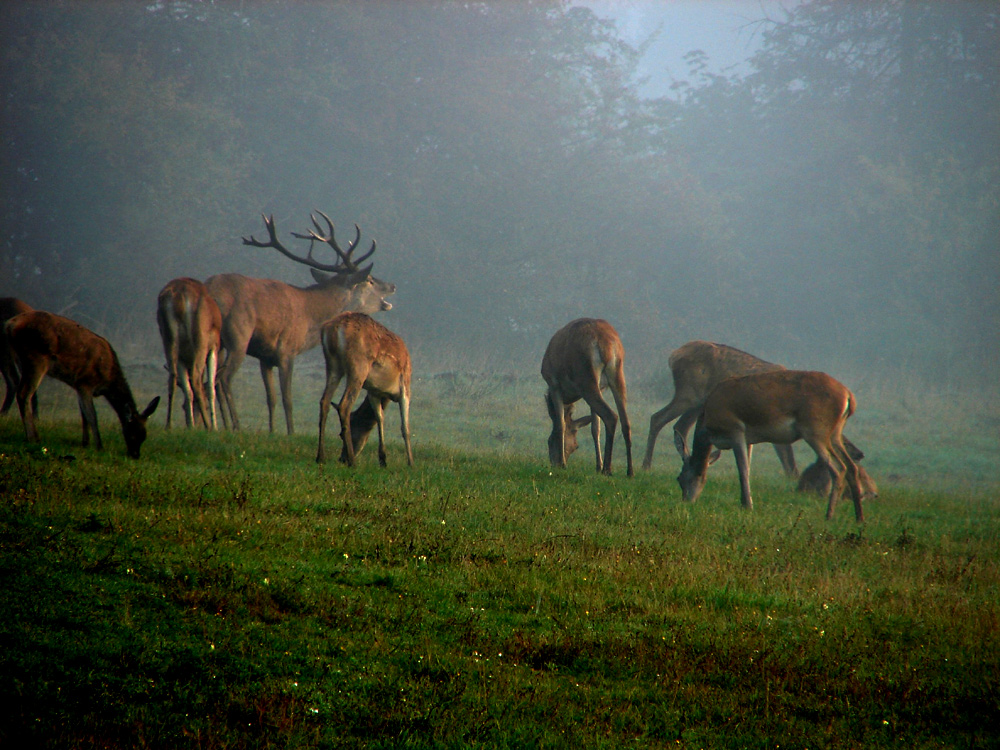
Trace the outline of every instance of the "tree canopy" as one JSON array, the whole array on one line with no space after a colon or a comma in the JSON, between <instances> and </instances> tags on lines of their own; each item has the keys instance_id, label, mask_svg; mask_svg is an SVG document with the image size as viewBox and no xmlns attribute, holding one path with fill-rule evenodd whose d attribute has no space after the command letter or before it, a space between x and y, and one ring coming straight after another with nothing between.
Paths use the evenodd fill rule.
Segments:
<instances>
[{"instance_id":1,"label":"tree canopy","mask_svg":"<svg viewBox=\"0 0 1000 750\"><path fill-rule=\"evenodd\" d=\"M897 0L802 2L780 17L758 19L762 43L740 74L713 74L694 53L689 79L662 100L641 97L636 72L643 53L585 6L555 0L500 2L327 3L63 2L6 3L0 11L4 57L2 114L0 292L55 311L66 310L118 336L146 336L155 351L154 299L169 278L235 271L307 284L305 269L240 245L239 236L261 231L259 213L275 214L280 232L301 231L316 208L378 240L376 273L400 286L391 321L432 370L443 357L474 366L533 366L552 331L581 314L608 318L652 367L663 365L668 350L691 338L713 338L803 366L926 358L928 373L965 363L973 372L997 346L1000 198L999 13L994 3Z\"/></svg>"}]
</instances>

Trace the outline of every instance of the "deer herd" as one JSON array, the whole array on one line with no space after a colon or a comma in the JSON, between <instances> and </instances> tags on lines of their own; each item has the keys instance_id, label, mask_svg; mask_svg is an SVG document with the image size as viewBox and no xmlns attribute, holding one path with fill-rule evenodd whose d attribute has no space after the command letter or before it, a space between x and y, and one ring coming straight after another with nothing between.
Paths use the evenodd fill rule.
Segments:
<instances>
[{"instance_id":1,"label":"deer herd","mask_svg":"<svg viewBox=\"0 0 1000 750\"><path fill-rule=\"evenodd\" d=\"M325 428L330 405L342 381L347 381L337 406L342 446L340 460L352 467L373 428L377 428L379 464L386 466L384 411L390 401L398 404L407 464L414 464L409 425L412 365L404 340L370 316L390 309L396 286L372 276L375 242L357 258L360 228L344 250L336 240L333 222L323 212L311 215L312 229L291 236L310 242L306 255L290 251L279 239L273 217L263 217L268 239L243 238L243 245L273 249L310 269L315 283L304 287L232 273L215 275L203 282L185 277L170 280L158 294L156 312L168 372L166 427L171 427L175 386L181 388L186 426L241 428L231 382L247 355L258 360L264 385L270 432L274 431L273 369L277 369L287 433L294 434L291 386L294 358L321 344L326 367L326 382L320 399L317 462L325 461ZM724 450L732 450L739 474L742 507L752 509L749 470L753 444L772 443L786 475L798 479L798 490L827 496L827 520L847 485L858 523L863 521L862 499L878 494L874 481L858 463L864 454L842 433L857 404L852 391L824 372L790 370L728 346L695 340L673 351L668 362L674 385L673 400L651 416L642 469L651 469L657 435L671 421L682 468L677 480L684 500L695 501L705 486L708 468ZM138 459L148 419L161 401L157 396L140 412L110 342L67 317L33 309L17 298L0 298L0 369L6 388L0 414L6 413L16 399L28 441L39 442L37 390L46 374L76 389L86 447L92 431L97 448L102 447L93 398L104 396L120 418L127 454ZM633 475L631 424L628 416L623 344L616 330L605 320L581 317L554 333L540 363L551 427L547 450L552 467L563 467L578 445L577 430L590 425L597 471L610 476L616 432L620 427L629 478ZM816 454L816 460L799 475L791 445L803 439ZM316 242L334 251L334 263L320 262L312 255ZM573 409L582 400L591 413L574 418ZM367 396L356 411L350 411L363 389ZM602 396L610 390L614 408ZM603 453L600 437L602 423L605 433Z\"/></svg>"}]
</instances>

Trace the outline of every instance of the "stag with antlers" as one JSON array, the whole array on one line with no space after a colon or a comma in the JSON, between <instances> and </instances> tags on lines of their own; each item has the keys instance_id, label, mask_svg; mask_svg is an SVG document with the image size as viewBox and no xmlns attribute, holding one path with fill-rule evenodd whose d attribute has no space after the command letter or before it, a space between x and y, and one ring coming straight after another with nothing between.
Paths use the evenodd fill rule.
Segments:
<instances>
[{"instance_id":1,"label":"stag with antlers","mask_svg":"<svg viewBox=\"0 0 1000 750\"><path fill-rule=\"evenodd\" d=\"M226 353L218 374L220 408L224 421L228 418L234 429L240 428L231 387L233 377L247 355L258 359L266 395L270 431L274 432L274 405L273 368L278 367L279 382L288 435L294 433L291 388L293 365L295 356L320 344L320 327L327 321L343 311L377 312L391 309L391 304L385 298L395 292L396 285L379 280L371 274L373 264L360 266L374 254L377 245L373 240L370 249L358 258L354 257L361 233L357 224L355 239L343 250L335 239L333 223L325 213L317 212L327 225L324 231L315 215L311 215L313 229L305 233L292 233L295 238L310 240L309 251L304 257L291 251L278 239L273 216L263 217L269 239L243 238L244 245L274 249L293 261L310 267L315 284L300 288L276 280L252 278L237 274L217 274L205 282L222 313L222 346ZM318 241L336 252L336 263L321 263L313 257L313 246Z\"/></svg>"}]
</instances>

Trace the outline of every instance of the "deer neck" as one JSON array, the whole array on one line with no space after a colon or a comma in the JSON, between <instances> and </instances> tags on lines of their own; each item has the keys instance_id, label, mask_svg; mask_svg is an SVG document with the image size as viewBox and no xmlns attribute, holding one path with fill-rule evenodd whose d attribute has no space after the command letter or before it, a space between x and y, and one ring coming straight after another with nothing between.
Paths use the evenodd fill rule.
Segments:
<instances>
[{"instance_id":1,"label":"deer neck","mask_svg":"<svg viewBox=\"0 0 1000 750\"><path fill-rule=\"evenodd\" d=\"M123 376L119 376L108 385L100 394L104 396L116 413L123 425L139 413L138 412L133 395L128 384Z\"/></svg>"}]
</instances>

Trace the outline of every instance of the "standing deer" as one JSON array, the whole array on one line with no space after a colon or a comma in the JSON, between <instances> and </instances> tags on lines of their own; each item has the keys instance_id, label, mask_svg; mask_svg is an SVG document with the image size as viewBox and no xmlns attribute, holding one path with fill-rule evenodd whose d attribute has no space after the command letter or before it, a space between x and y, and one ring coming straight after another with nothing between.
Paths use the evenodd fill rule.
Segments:
<instances>
[{"instance_id":1,"label":"standing deer","mask_svg":"<svg viewBox=\"0 0 1000 750\"><path fill-rule=\"evenodd\" d=\"M740 477L742 507L752 509L749 473L751 445L762 442L789 444L804 439L816 453L817 461L832 475L826 518L830 521L842 490L845 473L852 497L857 522L863 521L862 499L857 466L845 448L842 433L846 420L854 413L856 401L850 390L827 374L819 372L780 370L731 378L720 383L710 394L698 419L691 454L685 460L678 480L685 501L695 501L704 487L713 447L733 450Z\"/></svg>"},{"instance_id":2,"label":"standing deer","mask_svg":"<svg viewBox=\"0 0 1000 750\"><path fill-rule=\"evenodd\" d=\"M146 437L146 421L155 410L160 400L158 396L151 401L143 412L139 413L115 351L106 340L72 320L43 311L33 311L17 315L5 323L5 332L21 372L16 398L29 442L38 442L39 438L31 399L46 375L62 381L77 391L83 431L83 447L88 446L92 430L98 450L102 447L94 401L94 397L105 397L117 414L121 423L128 456L139 459L141 445Z\"/></svg>"},{"instance_id":3,"label":"standing deer","mask_svg":"<svg viewBox=\"0 0 1000 750\"><path fill-rule=\"evenodd\" d=\"M23 312L29 312L33 310L31 306L19 299L11 297L2 297L0 301L0 373L5 383L5 394L0 411L0 415L6 414L15 400L15 396L18 379L18 369L3 335L3 327L7 320ZM37 396L33 396L33 408L37 414Z\"/></svg>"},{"instance_id":4,"label":"standing deer","mask_svg":"<svg viewBox=\"0 0 1000 750\"><path fill-rule=\"evenodd\" d=\"M184 412L186 425L190 428L194 421L195 405L205 427L214 430L217 426L215 389L218 357L221 341L222 316L218 306L203 283L184 277L169 281L158 295L157 320L167 362L168 378L168 397L166 427L171 428L174 390L180 375L180 383L184 396ZM207 376L208 390L206 395L205 382Z\"/></svg>"},{"instance_id":5,"label":"standing deer","mask_svg":"<svg viewBox=\"0 0 1000 750\"><path fill-rule=\"evenodd\" d=\"M294 358L300 353L319 345L321 325L342 311L353 310L369 313L392 309L385 297L395 292L396 286L371 276L372 265L358 267L375 252L376 242L358 259L351 258L361 237L357 224L355 240L343 251L335 239L333 222L320 211L327 224L328 234L323 233L314 215L310 217L315 228L306 233L291 233L297 238L311 240L307 256L299 256L286 249L277 237L273 216L263 218L270 238L266 241L243 237L244 245L275 249L296 262L309 266L316 283L303 289L275 280L251 278L237 274L220 274L207 279L206 285L219 307L223 318L222 345L227 354L218 375L220 400L224 418L228 412L234 429L240 429L230 382L247 354L258 359L265 388L270 432L274 432L274 406L273 369L277 366L288 435L294 433L291 385ZM312 244L317 241L323 242L335 251L339 259L335 264L320 263L312 257Z\"/></svg>"},{"instance_id":6,"label":"standing deer","mask_svg":"<svg viewBox=\"0 0 1000 750\"><path fill-rule=\"evenodd\" d=\"M412 369L409 353L402 339L364 313L344 312L322 326L321 336L326 368L326 385L320 400L319 435L317 462L325 462L325 427L332 397L344 376L348 380L337 408L341 426L340 434L348 466L355 464L355 443L351 431L351 408L363 388L367 393L367 401L373 409L379 440L378 458L381 466L386 466L384 423L384 409L390 400L399 403L401 427L408 465L413 465L409 425L409 411Z\"/></svg>"},{"instance_id":7,"label":"standing deer","mask_svg":"<svg viewBox=\"0 0 1000 750\"><path fill-rule=\"evenodd\" d=\"M674 396L666 406L651 416L643 468L647 470L651 467L655 442L659 432L672 420L677 419L674 428L675 447L683 460L687 457L687 435L697 419L708 396L716 385L728 377L786 369L729 346L697 340L686 343L671 353L668 361L674 381ZM793 477L798 476L793 450L790 445L775 445L774 447L786 475Z\"/></svg>"},{"instance_id":8,"label":"standing deer","mask_svg":"<svg viewBox=\"0 0 1000 750\"><path fill-rule=\"evenodd\" d=\"M615 329L606 320L583 318L572 321L553 335L543 356L541 374L548 387L545 399L553 429L548 440L550 464L564 468L568 457L578 446L576 434L580 427L590 423L595 449L597 471L610 476L615 432L620 418L627 459L627 476L633 476L630 423L626 412L627 394L623 367L624 347ZM582 398L591 409L591 416L576 419L572 417L573 404ZM610 388L616 404L618 417L603 398L601 390ZM600 424L603 420L607 432L603 461L600 444Z\"/></svg>"}]
</instances>

